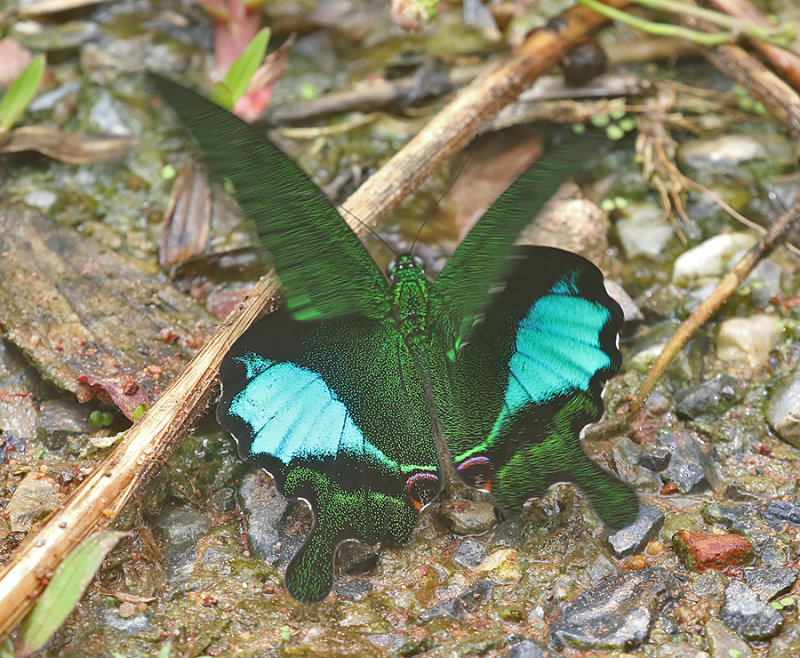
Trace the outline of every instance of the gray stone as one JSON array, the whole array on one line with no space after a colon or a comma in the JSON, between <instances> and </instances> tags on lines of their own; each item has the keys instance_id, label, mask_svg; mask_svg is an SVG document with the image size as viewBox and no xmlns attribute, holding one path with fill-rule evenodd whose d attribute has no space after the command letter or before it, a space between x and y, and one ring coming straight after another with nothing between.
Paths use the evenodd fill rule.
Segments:
<instances>
[{"instance_id":1,"label":"gray stone","mask_svg":"<svg viewBox=\"0 0 800 658\"><path fill-rule=\"evenodd\" d=\"M11 434L16 438L23 441L33 439L36 435L36 427L40 413L32 398L27 391L6 389L0 399L0 430Z\"/></svg>"},{"instance_id":2,"label":"gray stone","mask_svg":"<svg viewBox=\"0 0 800 658\"><path fill-rule=\"evenodd\" d=\"M619 211L621 216L615 224L618 237L628 258L643 256L654 259L660 259L668 243L675 233L672 226L664 220L664 213L662 208L656 204L642 202L630 203Z\"/></svg>"},{"instance_id":3,"label":"gray stone","mask_svg":"<svg viewBox=\"0 0 800 658\"><path fill-rule=\"evenodd\" d=\"M636 322L640 322L644 320L644 316L639 308L634 301L621 285L616 282L605 278L604 285L608 294L619 304L623 311L623 316L625 324Z\"/></svg>"},{"instance_id":4,"label":"gray stone","mask_svg":"<svg viewBox=\"0 0 800 658\"><path fill-rule=\"evenodd\" d=\"M593 589L562 605L556 614L550 626L551 645L560 650L565 647L582 650L635 650L646 642L657 617L676 600L680 593L675 578L664 568L649 568L608 578Z\"/></svg>"},{"instance_id":5,"label":"gray stone","mask_svg":"<svg viewBox=\"0 0 800 658\"><path fill-rule=\"evenodd\" d=\"M274 566L285 567L303 543L306 531L311 526L311 513L307 506L300 501L288 501L278 493L271 479L262 472L255 471L249 473L243 478L239 493L242 500L244 510L248 516L248 538L252 552ZM287 532L287 527L292 527L291 533Z\"/></svg>"},{"instance_id":6,"label":"gray stone","mask_svg":"<svg viewBox=\"0 0 800 658\"><path fill-rule=\"evenodd\" d=\"M738 636L730 629L717 619L710 619L705 626L705 633L711 658L730 658L735 655L741 658L748 658L753 655L750 646Z\"/></svg>"},{"instance_id":7,"label":"gray stone","mask_svg":"<svg viewBox=\"0 0 800 658\"><path fill-rule=\"evenodd\" d=\"M37 422L37 438L48 448L53 450L61 448L68 438L79 436L95 431L89 421L89 409L72 401L62 400L45 400L40 405L40 416Z\"/></svg>"},{"instance_id":8,"label":"gray stone","mask_svg":"<svg viewBox=\"0 0 800 658\"><path fill-rule=\"evenodd\" d=\"M474 569L483 561L486 556L487 551L485 546L480 542L472 538L465 538L455 553L454 560L459 564L470 569Z\"/></svg>"},{"instance_id":9,"label":"gray stone","mask_svg":"<svg viewBox=\"0 0 800 658\"><path fill-rule=\"evenodd\" d=\"M641 504L639 516L634 523L608 536L604 541L615 556L619 559L638 553L648 542L656 538L664 524L664 513L657 508L647 505Z\"/></svg>"},{"instance_id":10,"label":"gray stone","mask_svg":"<svg viewBox=\"0 0 800 658\"><path fill-rule=\"evenodd\" d=\"M443 501L439 506L439 514L443 522L455 535L479 535L491 529L495 524L497 520L494 504L489 500L478 500Z\"/></svg>"},{"instance_id":11,"label":"gray stone","mask_svg":"<svg viewBox=\"0 0 800 658\"><path fill-rule=\"evenodd\" d=\"M456 619L464 618L470 612L474 611L490 597L494 589L495 583L490 580L480 580L460 595L443 600L420 614L418 620L421 623L437 617L450 617Z\"/></svg>"},{"instance_id":12,"label":"gray stone","mask_svg":"<svg viewBox=\"0 0 800 658\"><path fill-rule=\"evenodd\" d=\"M678 150L678 162L694 180L706 185L718 182L735 181L741 184L767 177L766 172L778 173L795 164L794 149L784 136L772 133L755 134L724 135L719 137L691 139L681 144Z\"/></svg>"},{"instance_id":13,"label":"gray stone","mask_svg":"<svg viewBox=\"0 0 800 658\"><path fill-rule=\"evenodd\" d=\"M731 526L731 531L748 539L753 546L756 552L760 552L764 547L774 532L754 511L737 518Z\"/></svg>"},{"instance_id":14,"label":"gray stone","mask_svg":"<svg viewBox=\"0 0 800 658\"><path fill-rule=\"evenodd\" d=\"M744 570L744 576L746 584L753 589L762 601L766 602L778 596L786 593L791 589L798 577L798 571L794 569L774 568L753 568Z\"/></svg>"},{"instance_id":15,"label":"gray stone","mask_svg":"<svg viewBox=\"0 0 800 658\"><path fill-rule=\"evenodd\" d=\"M367 596L372 590L372 584L369 580L361 578L350 578L336 581L334 585L334 590L336 594L343 598L353 600L361 600Z\"/></svg>"},{"instance_id":16,"label":"gray stone","mask_svg":"<svg viewBox=\"0 0 800 658\"><path fill-rule=\"evenodd\" d=\"M764 521L776 529L781 530L784 524L788 524L792 526L800 526L800 506L794 503L786 501L774 501L768 507L763 516Z\"/></svg>"},{"instance_id":17,"label":"gray stone","mask_svg":"<svg viewBox=\"0 0 800 658\"><path fill-rule=\"evenodd\" d=\"M768 654L769 658L786 658L800 655L800 623L795 623L786 627L771 641Z\"/></svg>"},{"instance_id":18,"label":"gray stone","mask_svg":"<svg viewBox=\"0 0 800 658\"><path fill-rule=\"evenodd\" d=\"M54 192L47 190L34 190L25 195L24 202L28 205L39 209L46 212L57 200L57 196Z\"/></svg>"},{"instance_id":19,"label":"gray stone","mask_svg":"<svg viewBox=\"0 0 800 658\"><path fill-rule=\"evenodd\" d=\"M771 397L767 412L767 419L770 425L779 437L796 448L800 448L800 372L795 372L776 389Z\"/></svg>"},{"instance_id":20,"label":"gray stone","mask_svg":"<svg viewBox=\"0 0 800 658\"><path fill-rule=\"evenodd\" d=\"M677 408L678 414L686 418L693 419L710 416L716 419L733 404L736 393L737 380L730 375L724 374L717 376L694 387L676 394Z\"/></svg>"},{"instance_id":21,"label":"gray stone","mask_svg":"<svg viewBox=\"0 0 800 658\"><path fill-rule=\"evenodd\" d=\"M666 468L669 464L671 457L670 451L666 447L650 446L643 450L639 459L639 464L644 467L652 471L657 472Z\"/></svg>"},{"instance_id":22,"label":"gray stone","mask_svg":"<svg viewBox=\"0 0 800 658\"><path fill-rule=\"evenodd\" d=\"M733 580L727 587L723 605L720 611L721 620L740 635L748 640L766 640L776 635L784 620L780 612L760 600L756 592L740 581Z\"/></svg>"},{"instance_id":23,"label":"gray stone","mask_svg":"<svg viewBox=\"0 0 800 658\"><path fill-rule=\"evenodd\" d=\"M737 232L717 235L682 253L675 261L673 269L672 280L676 285L687 287L693 286L703 283L704 279L721 277L740 257L743 253L757 242L757 237L749 233Z\"/></svg>"},{"instance_id":24,"label":"gray stone","mask_svg":"<svg viewBox=\"0 0 800 658\"><path fill-rule=\"evenodd\" d=\"M365 574L370 573L377 563L380 555L380 549L376 550L357 541L345 541L339 547L336 556L337 565L342 573L353 574Z\"/></svg>"},{"instance_id":25,"label":"gray stone","mask_svg":"<svg viewBox=\"0 0 800 658\"><path fill-rule=\"evenodd\" d=\"M742 285L751 288L753 298L756 303L762 305L767 305L771 299L781 292L781 279L783 274L783 270L780 265L771 260L767 259L760 262L745 280Z\"/></svg>"},{"instance_id":26,"label":"gray stone","mask_svg":"<svg viewBox=\"0 0 800 658\"><path fill-rule=\"evenodd\" d=\"M525 639L513 645L510 650L503 654L503 658L560 658L560 655L546 647L530 639Z\"/></svg>"},{"instance_id":27,"label":"gray stone","mask_svg":"<svg viewBox=\"0 0 800 658\"><path fill-rule=\"evenodd\" d=\"M669 465L659 474L665 482L676 484L680 493L698 493L713 489L716 482L716 474L713 464L707 455L702 451L692 435L686 432L669 432L658 436L656 444L667 449L671 454Z\"/></svg>"},{"instance_id":28,"label":"gray stone","mask_svg":"<svg viewBox=\"0 0 800 658\"><path fill-rule=\"evenodd\" d=\"M764 546L760 555L761 566L773 568L782 568L786 566L789 561L789 546L777 536L770 538Z\"/></svg>"},{"instance_id":29,"label":"gray stone","mask_svg":"<svg viewBox=\"0 0 800 658\"><path fill-rule=\"evenodd\" d=\"M117 103L108 93L104 93L91 109L89 115L89 120L93 127L100 132L114 135L125 136L130 136L132 131L123 118L117 108Z\"/></svg>"},{"instance_id":30,"label":"gray stone","mask_svg":"<svg viewBox=\"0 0 800 658\"><path fill-rule=\"evenodd\" d=\"M692 574L692 591L698 596L702 596L718 598L722 596L729 582L728 577L715 569L711 569L702 573L696 573Z\"/></svg>"},{"instance_id":31,"label":"gray stone","mask_svg":"<svg viewBox=\"0 0 800 658\"><path fill-rule=\"evenodd\" d=\"M730 529L739 517L752 513L752 507L744 504L736 505L725 505L717 503L711 503L704 506L701 513L703 518L708 522L725 527L726 529Z\"/></svg>"},{"instance_id":32,"label":"gray stone","mask_svg":"<svg viewBox=\"0 0 800 658\"><path fill-rule=\"evenodd\" d=\"M9 525L12 532L28 532L36 522L42 519L60 506L61 502L56 493L56 484L47 477L40 477L38 472L29 472L15 490L7 504L5 511L8 516Z\"/></svg>"}]
</instances>

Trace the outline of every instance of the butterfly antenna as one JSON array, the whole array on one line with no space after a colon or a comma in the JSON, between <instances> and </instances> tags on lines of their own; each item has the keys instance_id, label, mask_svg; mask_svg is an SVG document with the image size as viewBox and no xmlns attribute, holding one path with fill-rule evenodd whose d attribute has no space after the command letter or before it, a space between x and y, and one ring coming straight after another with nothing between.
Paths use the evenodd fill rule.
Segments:
<instances>
[{"instance_id":1,"label":"butterfly antenna","mask_svg":"<svg viewBox=\"0 0 800 658\"><path fill-rule=\"evenodd\" d=\"M443 199L450 191L462 173L471 154L468 150L455 175L451 180L449 184L437 200L436 207L438 209ZM412 254L422 231L425 226L431 218L432 213L429 213L428 217L422 222L414 238L408 251Z\"/></svg>"},{"instance_id":2,"label":"butterfly antenna","mask_svg":"<svg viewBox=\"0 0 800 658\"><path fill-rule=\"evenodd\" d=\"M346 214L354 220L382 244L396 257L399 255L395 249L385 240L370 226L341 204L336 204L338 209Z\"/></svg>"}]
</instances>

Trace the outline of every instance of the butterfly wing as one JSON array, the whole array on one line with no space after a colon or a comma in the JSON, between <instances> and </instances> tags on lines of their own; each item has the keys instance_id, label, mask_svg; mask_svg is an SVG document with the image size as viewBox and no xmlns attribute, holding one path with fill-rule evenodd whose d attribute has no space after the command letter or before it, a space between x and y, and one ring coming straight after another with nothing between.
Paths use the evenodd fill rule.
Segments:
<instances>
[{"instance_id":1,"label":"butterfly wing","mask_svg":"<svg viewBox=\"0 0 800 658\"><path fill-rule=\"evenodd\" d=\"M392 324L352 315L319 322L297 322L284 310L265 317L239 340L225 358L221 369L222 395L217 412L218 421L236 437L241 456L260 465L273 475L282 494L306 499L312 507L316 522L308 539L287 568L286 581L289 591L301 601L318 601L326 596L332 585L333 558L337 544L346 539L358 539L370 544L382 539L405 542L417 520L419 510L439 492L437 460L427 408L416 364Z\"/></svg>"},{"instance_id":2,"label":"butterfly wing","mask_svg":"<svg viewBox=\"0 0 800 658\"><path fill-rule=\"evenodd\" d=\"M437 294L433 300L433 311L439 325L438 330L447 350L457 350L471 331L485 305L489 302L492 290L502 282L511 265L508 255L519 234L535 217L559 186L569 178L590 153L596 152L601 140L596 137L584 136L564 145L554 147L544 158L536 162L517 178L484 214L449 259L436 281Z\"/></svg>"},{"instance_id":3,"label":"butterfly wing","mask_svg":"<svg viewBox=\"0 0 800 658\"><path fill-rule=\"evenodd\" d=\"M165 78L150 73L150 79L205 153L208 170L218 178L226 178L233 184L235 197L244 212L255 224L262 246L270 251L283 285L286 304L296 319L315 320L359 312L369 318L384 318L390 311L390 298L385 280L367 251L321 190L283 153L258 130L209 100L186 88Z\"/></svg>"},{"instance_id":4,"label":"butterfly wing","mask_svg":"<svg viewBox=\"0 0 800 658\"><path fill-rule=\"evenodd\" d=\"M580 256L554 248L528 247L513 251L514 267L504 288L485 310L485 320L476 326L463 349L456 354L451 366L451 377L456 396L456 413L446 420L445 429L456 466L468 482L479 484L490 476L494 498L505 508L517 512L529 497L545 495L548 486L557 481L572 481L581 487L604 522L617 528L633 522L639 508L635 494L624 484L592 462L583 451L578 436L583 427L603 415L601 392L605 381L617 371L621 361L616 339L623 322L620 306L607 295L600 270Z\"/></svg>"}]
</instances>

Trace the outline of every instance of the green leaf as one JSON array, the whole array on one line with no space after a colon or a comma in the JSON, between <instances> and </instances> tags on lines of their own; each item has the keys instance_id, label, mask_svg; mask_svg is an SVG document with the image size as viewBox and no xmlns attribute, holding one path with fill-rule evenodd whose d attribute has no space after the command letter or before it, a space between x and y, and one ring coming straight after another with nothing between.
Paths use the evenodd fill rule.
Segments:
<instances>
[{"instance_id":1,"label":"green leaf","mask_svg":"<svg viewBox=\"0 0 800 658\"><path fill-rule=\"evenodd\" d=\"M0 103L0 134L7 132L23 112L34 96L41 81L45 65L45 55L39 55L31 60L10 87Z\"/></svg>"},{"instance_id":2,"label":"green leaf","mask_svg":"<svg viewBox=\"0 0 800 658\"><path fill-rule=\"evenodd\" d=\"M0 658L15 658L15 653L12 642L11 638L7 637L0 643Z\"/></svg>"},{"instance_id":3,"label":"green leaf","mask_svg":"<svg viewBox=\"0 0 800 658\"><path fill-rule=\"evenodd\" d=\"M157 658L170 658L171 652L172 647L171 642L167 641L161 648L158 653Z\"/></svg>"},{"instance_id":4,"label":"green leaf","mask_svg":"<svg viewBox=\"0 0 800 658\"><path fill-rule=\"evenodd\" d=\"M232 110L238 100L245 94L252 78L264 57L270 35L270 28L262 28L244 51L231 66L222 82L218 83L212 88L209 96L211 100L227 109Z\"/></svg>"},{"instance_id":5,"label":"green leaf","mask_svg":"<svg viewBox=\"0 0 800 658\"><path fill-rule=\"evenodd\" d=\"M55 571L52 578L32 610L24 620L19 632L19 654L28 655L42 647L63 623L78 602L99 568L106 555L126 533L107 531L100 531L92 534L71 551Z\"/></svg>"}]
</instances>

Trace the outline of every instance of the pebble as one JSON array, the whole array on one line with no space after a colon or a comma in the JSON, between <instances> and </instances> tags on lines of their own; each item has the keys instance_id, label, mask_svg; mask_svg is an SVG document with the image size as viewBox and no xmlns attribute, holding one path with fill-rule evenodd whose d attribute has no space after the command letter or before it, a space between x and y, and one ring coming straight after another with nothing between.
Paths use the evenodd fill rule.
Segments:
<instances>
[{"instance_id":1,"label":"pebble","mask_svg":"<svg viewBox=\"0 0 800 658\"><path fill-rule=\"evenodd\" d=\"M616 282L609 279L604 279L604 285L609 296L619 304L623 311L623 317L625 324L636 322L640 322L644 320L644 315L634 301L621 285Z\"/></svg>"},{"instance_id":2,"label":"pebble","mask_svg":"<svg viewBox=\"0 0 800 658\"><path fill-rule=\"evenodd\" d=\"M774 598L789 591L797 580L798 572L796 569L775 568L754 568L744 570L744 578L747 585L756 592L758 596L762 601L767 602Z\"/></svg>"},{"instance_id":3,"label":"pebble","mask_svg":"<svg viewBox=\"0 0 800 658\"><path fill-rule=\"evenodd\" d=\"M775 389L770 399L767 411L767 419L771 427L780 438L796 448L800 448L800 372L796 372Z\"/></svg>"},{"instance_id":4,"label":"pebble","mask_svg":"<svg viewBox=\"0 0 800 658\"><path fill-rule=\"evenodd\" d=\"M439 504L439 515L446 526L456 535L479 535L485 533L493 527L497 520L494 504L488 500L460 500L456 501L445 501Z\"/></svg>"},{"instance_id":5,"label":"pebble","mask_svg":"<svg viewBox=\"0 0 800 658\"><path fill-rule=\"evenodd\" d=\"M456 619L462 619L475 610L491 597L495 584L492 580L481 580L459 595L441 601L419 615L418 620L421 623L437 617L450 617Z\"/></svg>"},{"instance_id":6,"label":"pebble","mask_svg":"<svg viewBox=\"0 0 800 658\"><path fill-rule=\"evenodd\" d=\"M644 467L652 471L656 472L664 470L669 464L671 457L671 453L666 447L656 446L651 446L643 450L639 458L639 464Z\"/></svg>"},{"instance_id":7,"label":"pebble","mask_svg":"<svg viewBox=\"0 0 800 658\"><path fill-rule=\"evenodd\" d=\"M709 654L705 651L697 648L685 642L668 642L658 646L656 652L656 658L709 658Z\"/></svg>"},{"instance_id":8,"label":"pebble","mask_svg":"<svg viewBox=\"0 0 800 658\"><path fill-rule=\"evenodd\" d=\"M758 241L755 235L743 232L732 232L715 236L686 251L675 260L672 276L672 282L679 286L688 287L704 283L707 278L718 278L730 269L746 250L753 246Z\"/></svg>"},{"instance_id":9,"label":"pebble","mask_svg":"<svg viewBox=\"0 0 800 658\"><path fill-rule=\"evenodd\" d=\"M694 387L676 394L675 398L677 402L677 411L680 416L693 420L703 417L719 418L735 401L737 380L729 374L721 374Z\"/></svg>"},{"instance_id":10,"label":"pebble","mask_svg":"<svg viewBox=\"0 0 800 658\"><path fill-rule=\"evenodd\" d=\"M720 619L732 629L747 640L766 640L776 635L783 623L783 616L779 611L760 600L755 591L739 581L733 579L726 589L724 602L720 612Z\"/></svg>"},{"instance_id":11,"label":"pebble","mask_svg":"<svg viewBox=\"0 0 800 658\"><path fill-rule=\"evenodd\" d=\"M503 658L561 658L561 655L534 641L529 639L524 639L512 645L510 650L503 654Z\"/></svg>"},{"instance_id":12,"label":"pebble","mask_svg":"<svg viewBox=\"0 0 800 658\"><path fill-rule=\"evenodd\" d=\"M717 355L720 360L731 365L753 369L758 368L767 364L770 353L784 337L784 327L782 321L774 315L757 314L748 318L730 318L720 323L717 339Z\"/></svg>"},{"instance_id":13,"label":"pebble","mask_svg":"<svg viewBox=\"0 0 800 658\"><path fill-rule=\"evenodd\" d=\"M740 185L769 177L766 172L780 173L795 164L794 148L784 136L772 133L754 134L727 135L711 138L691 139L681 144L677 153L678 162L688 175L701 184L707 185L719 182L735 181Z\"/></svg>"},{"instance_id":14,"label":"pebble","mask_svg":"<svg viewBox=\"0 0 800 658\"><path fill-rule=\"evenodd\" d=\"M28 205L39 209L46 212L57 200L57 196L54 192L47 190L34 190L25 195L24 202Z\"/></svg>"},{"instance_id":15,"label":"pebble","mask_svg":"<svg viewBox=\"0 0 800 658\"><path fill-rule=\"evenodd\" d=\"M663 209L659 205L643 202L634 202L619 210L620 218L616 221L615 226L619 240L626 254L629 259L639 256L644 256L658 261L662 258L667 245L674 235L674 230L669 222L665 221Z\"/></svg>"},{"instance_id":16,"label":"pebble","mask_svg":"<svg viewBox=\"0 0 800 658\"><path fill-rule=\"evenodd\" d=\"M673 535L672 541L674 549L683 560L688 570L700 572L710 569L723 570L729 566L746 564L752 561L754 557L753 548L747 539L738 535L730 534L714 535L681 530Z\"/></svg>"},{"instance_id":17,"label":"pebble","mask_svg":"<svg viewBox=\"0 0 800 658\"><path fill-rule=\"evenodd\" d=\"M491 573L493 580L502 584L511 584L520 580L522 574L518 563L519 553L516 549L510 548L502 548L489 555L476 569L479 571Z\"/></svg>"},{"instance_id":18,"label":"pebble","mask_svg":"<svg viewBox=\"0 0 800 658\"><path fill-rule=\"evenodd\" d=\"M486 547L480 542L472 538L465 538L454 554L454 560L459 564L469 569L473 569L479 565L486 556Z\"/></svg>"},{"instance_id":19,"label":"pebble","mask_svg":"<svg viewBox=\"0 0 800 658\"><path fill-rule=\"evenodd\" d=\"M671 455L669 463L660 473L662 480L666 483L674 483L682 494L703 492L714 488L717 478L715 468L709 457L702 450L691 434L687 432L668 432L657 436L657 445L667 449Z\"/></svg>"},{"instance_id":20,"label":"pebble","mask_svg":"<svg viewBox=\"0 0 800 658\"><path fill-rule=\"evenodd\" d=\"M795 527L800 526L800 506L794 503L786 501L774 501L768 507L763 516L764 521L774 528L780 530L785 523Z\"/></svg>"},{"instance_id":21,"label":"pebble","mask_svg":"<svg viewBox=\"0 0 800 658\"><path fill-rule=\"evenodd\" d=\"M750 658L752 655L752 651L746 642L744 641L723 623L716 619L710 619L705 626L705 633L711 658L730 658L733 656L738 656L738 658Z\"/></svg>"},{"instance_id":22,"label":"pebble","mask_svg":"<svg viewBox=\"0 0 800 658\"><path fill-rule=\"evenodd\" d=\"M768 658L785 658L791 656L800 656L800 622L784 627L782 631L771 641L768 654Z\"/></svg>"},{"instance_id":23,"label":"pebble","mask_svg":"<svg viewBox=\"0 0 800 658\"><path fill-rule=\"evenodd\" d=\"M609 577L593 589L562 605L556 614L550 626L551 645L560 650L567 647L582 650L635 650L646 642L658 616L663 613L680 594L676 579L665 569L656 567Z\"/></svg>"},{"instance_id":24,"label":"pebble","mask_svg":"<svg viewBox=\"0 0 800 658\"><path fill-rule=\"evenodd\" d=\"M657 537L664 524L665 517L662 511L650 505L641 504L639 515L633 524L621 529L605 538L605 542L616 558L621 559L635 554L642 550L646 544Z\"/></svg>"},{"instance_id":25,"label":"pebble","mask_svg":"<svg viewBox=\"0 0 800 658\"><path fill-rule=\"evenodd\" d=\"M56 484L46 477L41 477L35 472L29 472L17 487L4 510L7 516L11 532L28 532L36 522L42 519L59 507L61 502L56 493Z\"/></svg>"},{"instance_id":26,"label":"pebble","mask_svg":"<svg viewBox=\"0 0 800 658\"><path fill-rule=\"evenodd\" d=\"M334 590L336 594L343 598L356 601L364 599L372 590L372 584L369 580L361 578L349 578L337 580L334 585Z\"/></svg>"},{"instance_id":27,"label":"pebble","mask_svg":"<svg viewBox=\"0 0 800 658\"><path fill-rule=\"evenodd\" d=\"M287 535L286 528L287 522L296 517L295 524L303 528L310 527L310 511L304 503L297 501L288 501L278 493L271 479L264 472L252 471L244 476L239 491L244 510L248 516L247 532L250 546L254 554L275 566L285 567L305 540L305 532L299 530Z\"/></svg>"},{"instance_id":28,"label":"pebble","mask_svg":"<svg viewBox=\"0 0 800 658\"><path fill-rule=\"evenodd\" d=\"M83 435L96 431L89 422L89 411L85 405L81 405L75 402L66 400L47 400L40 403L40 415L37 422L37 438L50 450L60 449L68 438Z\"/></svg>"}]
</instances>

